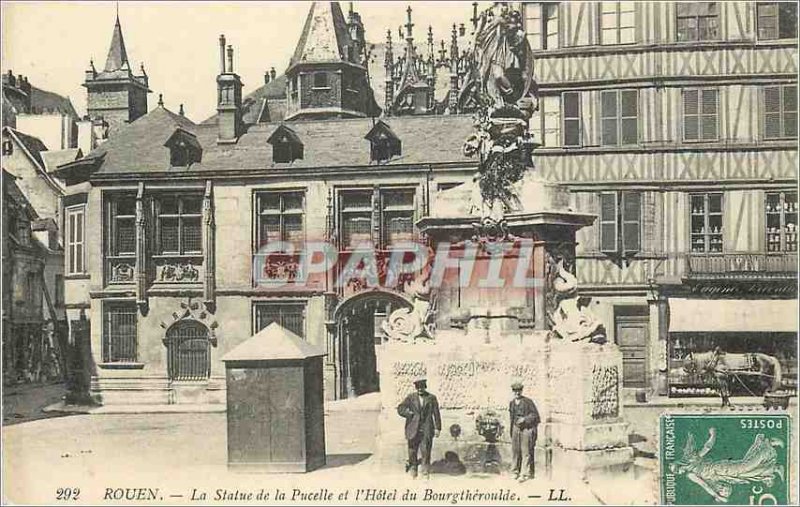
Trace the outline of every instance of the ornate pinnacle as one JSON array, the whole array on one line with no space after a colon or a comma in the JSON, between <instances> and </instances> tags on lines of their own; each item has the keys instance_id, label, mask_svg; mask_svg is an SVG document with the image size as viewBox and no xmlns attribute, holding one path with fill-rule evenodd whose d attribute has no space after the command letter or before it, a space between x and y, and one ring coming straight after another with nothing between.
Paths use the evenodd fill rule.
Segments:
<instances>
[{"instance_id":1,"label":"ornate pinnacle","mask_svg":"<svg viewBox=\"0 0 800 507\"><path fill-rule=\"evenodd\" d=\"M405 25L407 33L406 37L409 42L412 42L413 40L412 30L414 25L412 21L411 13L412 15L412 9L409 4L407 8L407 22Z\"/></svg>"}]
</instances>

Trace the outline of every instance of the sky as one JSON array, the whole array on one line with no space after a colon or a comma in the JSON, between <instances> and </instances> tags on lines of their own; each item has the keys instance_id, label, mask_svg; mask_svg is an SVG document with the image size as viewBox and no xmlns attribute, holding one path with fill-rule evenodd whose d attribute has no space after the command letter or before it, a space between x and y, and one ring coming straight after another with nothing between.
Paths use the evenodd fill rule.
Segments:
<instances>
[{"instance_id":1,"label":"sky","mask_svg":"<svg viewBox=\"0 0 800 507\"><path fill-rule=\"evenodd\" d=\"M234 69L243 79L245 95L263 84L265 71L272 67L281 75L294 51L311 2L196 2L192 1L148 2L120 1L118 7L127 53L132 67L137 71L142 62L150 80L149 110L156 106L160 92L167 108L176 112L182 102L187 116L197 123L215 114L216 78L219 70L218 37L224 33L228 43L234 46ZM33 86L69 97L80 115L86 112L86 92L82 83L91 58L99 70L104 66L115 20L116 2L91 1L17 2L3 0L2 5L2 71L25 75ZM433 28L437 48L440 38L449 41L452 22L468 24L473 11L470 2L363 2L354 2L354 9L361 14L368 42L384 42L387 28L393 29L393 40L397 42L397 27L406 22L406 6L412 5L415 40L418 45L423 42L430 24ZM341 2L343 13L347 14L348 2Z\"/></svg>"}]
</instances>

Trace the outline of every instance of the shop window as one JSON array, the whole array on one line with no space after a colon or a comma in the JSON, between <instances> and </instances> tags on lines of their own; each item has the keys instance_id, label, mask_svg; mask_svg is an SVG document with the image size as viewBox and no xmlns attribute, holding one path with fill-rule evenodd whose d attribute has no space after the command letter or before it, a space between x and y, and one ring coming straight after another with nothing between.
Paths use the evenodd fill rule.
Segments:
<instances>
[{"instance_id":1,"label":"shop window","mask_svg":"<svg viewBox=\"0 0 800 507\"><path fill-rule=\"evenodd\" d=\"M137 308L135 302L103 302L103 361L108 363L113 362L137 362Z\"/></svg>"},{"instance_id":2,"label":"shop window","mask_svg":"<svg viewBox=\"0 0 800 507\"><path fill-rule=\"evenodd\" d=\"M82 274L86 272L85 245L85 205L71 207L66 209L67 234L66 263L67 275Z\"/></svg>"},{"instance_id":3,"label":"shop window","mask_svg":"<svg viewBox=\"0 0 800 507\"><path fill-rule=\"evenodd\" d=\"M562 97L563 131L563 146L581 146L581 113L580 92L563 92Z\"/></svg>"},{"instance_id":4,"label":"shop window","mask_svg":"<svg viewBox=\"0 0 800 507\"><path fill-rule=\"evenodd\" d=\"M797 4L794 2L757 2L757 19L758 39L763 40L788 39L797 38Z\"/></svg>"},{"instance_id":5,"label":"shop window","mask_svg":"<svg viewBox=\"0 0 800 507\"><path fill-rule=\"evenodd\" d=\"M601 2L601 14L600 27L601 43L604 45L635 43L635 3L631 1L619 1L617 2Z\"/></svg>"},{"instance_id":6,"label":"shop window","mask_svg":"<svg viewBox=\"0 0 800 507\"><path fill-rule=\"evenodd\" d=\"M798 223L797 192L771 192L766 194L766 246L768 252L797 252L797 229Z\"/></svg>"},{"instance_id":7,"label":"shop window","mask_svg":"<svg viewBox=\"0 0 800 507\"><path fill-rule=\"evenodd\" d=\"M254 303L254 332L258 332L274 322L301 337L305 337L305 303L262 302Z\"/></svg>"},{"instance_id":8,"label":"shop window","mask_svg":"<svg viewBox=\"0 0 800 507\"><path fill-rule=\"evenodd\" d=\"M768 139L797 138L797 85L785 85L783 86L768 86L763 88L764 100L764 137Z\"/></svg>"},{"instance_id":9,"label":"shop window","mask_svg":"<svg viewBox=\"0 0 800 507\"><path fill-rule=\"evenodd\" d=\"M256 196L258 214L256 218L257 222L257 249L261 248L271 241L293 242L298 245L304 238L304 192L259 192Z\"/></svg>"},{"instance_id":10,"label":"shop window","mask_svg":"<svg viewBox=\"0 0 800 507\"><path fill-rule=\"evenodd\" d=\"M683 91L683 141L718 141L718 89L690 89Z\"/></svg>"},{"instance_id":11,"label":"shop window","mask_svg":"<svg viewBox=\"0 0 800 507\"><path fill-rule=\"evenodd\" d=\"M615 90L601 92L601 113L602 119L601 144L608 146L638 144L638 90Z\"/></svg>"},{"instance_id":12,"label":"shop window","mask_svg":"<svg viewBox=\"0 0 800 507\"><path fill-rule=\"evenodd\" d=\"M720 38L719 6L719 2L679 2L675 4L677 17L676 30L677 40L680 42L693 41L714 40Z\"/></svg>"},{"instance_id":13,"label":"shop window","mask_svg":"<svg viewBox=\"0 0 800 507\"><path fill-rule=\"evenodd\" d=\"M600 222L600 250L605 253L624 255L639 252L641 248L641 194L637 192L609 192L600 194L601 205Z\"/></svg>"},{"instance_id":14,"label":"shop window","mask_svg":"<svg viewBox=\"0 0 800 507\"><path fill-rule=\"evenodd\" d=\"M690 194L690 203L691 253L721 253L723 249L723 195L719 193L710 193L706 194Z\"/></svg>"},{"instance_id":15,"label":"shop window","mask_svg":"<svg viewBox=\"0 0 800 507\"><path fill-rule=\"evenodd\" d=\"M202 254L202 234L201 219L202 197L193 195L165 195L158 197L155 201L157 233L156 231L156 252L160 255L197 255Z\"/></svg>"}]
</instances>

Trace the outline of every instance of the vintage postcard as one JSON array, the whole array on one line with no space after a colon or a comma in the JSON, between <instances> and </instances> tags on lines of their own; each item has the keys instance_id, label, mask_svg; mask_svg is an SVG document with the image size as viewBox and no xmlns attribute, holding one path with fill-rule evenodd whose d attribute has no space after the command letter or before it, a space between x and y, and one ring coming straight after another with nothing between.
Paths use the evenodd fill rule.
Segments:
<instances>
[{"instance_id":1,"label":"vintage postcard","mask_svg":"<svg viewBox=\"0 0 800 507\"><path fill-rule=\"evenodd\" d=\"M2 1L2 503L16 505L791 505L798 497L798 6L793 1L585 1L543 2Z\"/></svg>"}]
</instances>

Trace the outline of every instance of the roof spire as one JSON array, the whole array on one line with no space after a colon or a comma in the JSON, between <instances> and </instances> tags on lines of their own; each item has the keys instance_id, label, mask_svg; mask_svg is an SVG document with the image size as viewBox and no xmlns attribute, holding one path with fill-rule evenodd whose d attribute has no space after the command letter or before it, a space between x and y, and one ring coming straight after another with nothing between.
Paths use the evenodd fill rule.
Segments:
<instances>
[{"instance_id":1,"label":"roof spire","mask_svg":"<svg viewBox=\"0 0 800 507\"><path fill-rule=\"evenodd\" d=\"M112 72L129 66L127 53L125 47L121 26L118 13L118 3L117 5L117 14L114 28L113 30L111 42L104 71L108 72Z\"/></svg>"}]
</instances>

